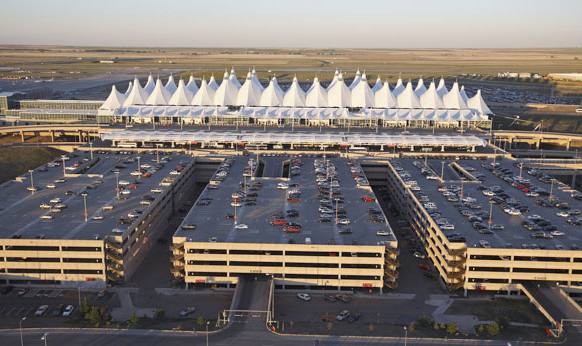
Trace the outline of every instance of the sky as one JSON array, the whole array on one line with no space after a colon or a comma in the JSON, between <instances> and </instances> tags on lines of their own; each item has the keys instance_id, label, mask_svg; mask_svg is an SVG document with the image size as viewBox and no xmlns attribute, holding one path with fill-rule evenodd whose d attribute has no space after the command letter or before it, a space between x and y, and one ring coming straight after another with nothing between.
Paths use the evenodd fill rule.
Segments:
<instances>
[{"instance_id":1,"label":"sky","mask_svg":"<svg viewBox=\"0 0 582 346\"><path fill-rule=\"evenodd\" d=\"M548 47L582 47L582 0L319 0L53 0L2 0L0 4L0 44L32 44L55 45L171 47L320 48L513 48Z\"/></svg>"}]
</instances>

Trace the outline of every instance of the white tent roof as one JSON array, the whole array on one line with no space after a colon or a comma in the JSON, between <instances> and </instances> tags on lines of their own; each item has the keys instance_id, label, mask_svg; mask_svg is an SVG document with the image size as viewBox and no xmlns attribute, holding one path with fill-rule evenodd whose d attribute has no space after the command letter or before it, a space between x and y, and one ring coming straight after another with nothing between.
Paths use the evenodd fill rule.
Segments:
<instances>
[{"instance_id":1,"label":"white tent roof","mask_svg":"<svg viewBox=\"0 0 582 346\"><path fill-rule=\"evenodd\" d=\"M177 87L174 81L173 75L170 75L165 86L166 89L170 95L174 93L176 91Z\"/></svg>"},{"instance_id":2,"label":"white tent roof","mask_svg":"<svg viewBox=\"0 0 582 346\"><path fill-rule=\"evenodd\" d=\"M191 74L188 82L186 86L186 88L190 91L192 95L195 95L197 93L198 89L198 87L192 75Z\"/></svg>"},{"instance_id":3,"label":"white tent roof","mask_svg":"<svg viewBox=\"0 0 582 346\"><path fill-rule=\"evenodd\" d=\"M413 82L409 81L404 89L397 97L398 108L421 108L419 99L412 87L412 83Z\"/></svg>"},{"instance_id":4,"label":"white tent roof","mask_svg":"<svg viewBox=\"0 0 582 346\"><path fill-rule=\"evenodd\" d=\"M351 94L349 89L344 82L342 73L340 73L336 82L332 84L331 88L328 89L328 107L349 107L351 103Z\"/></svg>"},{"instance_id":5,"label":"white tent roof","mask_svg":"<svg viewBox=\"0 0 582 346\"><path fill-rule=\"evenodd\" d=\"M127 97L131 91L132 89L132 81L129 81L128 86L128 87L125 92L124 95Z\"/></svg>"},{"instance_id":6,"label":"white tent roof","mask_svg":"<svg viewBox=\"0 0 582 346\"><path fill-rule=\"evenodd\" d=\"M397 102L390 89L388 81L385 81L381 89L377 91L374 95L375 107L378 108L393 108L397 107Z\"/></svg>"},{"instance_id":7,"label":"white tent roof","mask_svg":"<svg viewBox=\"0 0 582 346\"><path fill-rule=\"evenodd\" d=\"M226 106L235 105L237 100L238 88L236 84L229 76L228 72L225 71L223 79L221 83L214 96L214 105L221 106Z\"/></svg>"},{"instance_id":8,"label":"white tent roof","mask_svg":"<svg viewBox=\"0 0 582 346\"><path fill-rule=\"evenodd\" d=\"M177 89L174 93L169 100L168 104L177 106L181 106L190 105L192 101L193 95L191 91L187 88L182 78L181 80L180 78Z\"/></svg>"},{"instance_id":9,"label":"white tent roof","mask_svg":"<svg viewBox=\"0 0 582 346\"><path fill-rule=\"evenodd\" d=\"M433 81L430 84L428 89L420 96L420 100L422 108L433 109L440 109L445 107L443 103L442 98L436 91L436 87L433 79Z\"/></svg>"},{"instance_id":10,"label":"white tent roof","mask_svg":"<svg viewBox=\"0 0 582 346\"><path fill-rule=\"evenodd\" d=\"M167 105L171 95L166 89L163 85L161 80L158 78L155 85L153 92L151 93L147 99L146 104L149 105Z\"/></svg>"},{"instance_id":11,"label":"white tent roof","mask_svg":"<svg viewBox=\"0 0 582 346\"><path fill-rule=\"evenodd\" d=\"M372 88L372 92L374 93L381 89L383 85L382 81L379 75L376 80L375 84Z\"/></svg>"},{"instance_id":12,"label":"white tent roof","mask_svg":"<svg viewBox=\"0 0 582 346\"><path fill-rule=\"evenodd\" d=\"M113 84L110 94L100 108L101 109L106 109L111 110L116 109L122 106L125 100L125 96L119 92L117 90L115 86Z\"/></svg>"},{"instance_id":13,"label":"white tent roof","mask_svg":"<svg viewBox=\"0 0 582 346\"><path fill-rule=\"evenodd\" d=\"M326 89L328 92L337 81L339 77L340 73L338 69L336 69L334 75L333 79L332 80L328 86L327 87Z\"/></svg>"},{"instance_id":14,"label":"white tent roof","mask_svg":"<svg viewBox=\"0 0 582 346\"><path fill-rule=\"evenodd\" d=\"M461 86L460 90L460 94L464 101L467 102L469 98L465 91L464 85L462 86Z\"/></svg>"},{"instance_id":15,"label":"white tent roof","mask_svg":"<svg viewBox=\"0 0 582 346\"><path fill-rule=\"evenodd\" d=\"M229 80L234 83L235 86L236 84L237 89L240 89L241 85L241 84L237 78L234 69L231 69L229 77Z\"/></svg>"},{"instance_id":16,"label":"white tent roof","mask_svg":"<svg viewBox=\"0 0 582 346\"><path fill-rule=\"evenodd\" d=\"M155 81L152 76L151 74L150 74L144 87L143 88L145 92L149 95L152 93L155 87Z\"/></svg>"},{"instance_id":17,"label":"white tent roof","mask_svg":"<svg viewBox=\"0 0 582 346\"><path fill-rule=\"evenodd\" d=\"M211 88L205 79L203 79L200 87L198 91L194 96L192 100L192 105L199 105L204 106L213 105L214 101L215 90Z\"/></svg>"},{"instance_id":18,"label":"white tent roof","mask_svg":"<svg viewBox=\"0 0 582 346\"><path fill-rule=\"evenodd\" d=\"M399 78L396 85L392 91L392 94L396 97L398 97L399 94L404 91L405 87L404 86L401 78Z\"/></svg>"},{"instance_id":19,"label":"white tent roof","mask_svg":"<svg viewBox=\"0 0 582 346\"><path fill-rule=\"evenodd\" d=\"M352 90L358 85L358 84L361 80L361 75L362 75L359 69L358 69L354 78L352 82L349 87L351 91Z\"/></svg>"},{"instance_id":20,"label":"white tent roof","mask_svg":"<svg viewBox=\"0 0 582 346\"><path fill-rule=\"evenodd\" d=\"M306 103L305 101L307 107L327 107L328 103L328 95L326 89L321 86L318 78L315 77L311 86L306 94Z\"/></svg>"},{"instance_id":21,"label":"white tent roof","mask_svg":"<svg viewBox=\"0 0 582 346\"><path fill-rule=\"evenodd\" d=\"M278 106L282 104L284 93L278 84L276 77L273 77L263 92L261 96L260 103L261 106Z\"/></svg>"},{"instance_id":22,"label":"white tent roof","mask_svg":"<svg viewBox=\"0 0 582 346\"><path fill-rule=\"evenodd\" d=\"M300 86L296 77L294 77L291 85L285 94L283 100L282 105L285 107L305 107L306 99L306 94Z\"/></svg>"},{"instance_id":23,"label":"white tent roof","mask_svg":"<svg viewBox=\"0 0 582 346\"><path fill-rule=\"evenodd\" d=\"M467 109L467 104L461 95L459 90L459 86L456 81L453 86L449 92L443 97L444 106L448 109Z\"/></svg>"},{"instance_id":24,"label":"white tent roof","mask_svg":"<svg viewBox=\"0 0 582 346\"><path fill-rule=\"evenodd\" d=\"M139 81L136 77L133 82L133 85L131 90L129 94L126 98L123 104L124 106L135 105L145 104L145 102L148 96L141 86Z\"/></svg>"},{"instance_id":25,"label":"white tent roof","mask_svg":"<svg viewBox=\"0 0 582 346\"><path fill-rule=\"evenodd\" d=\"M360 78L360 80L354 87L351 91L351 107L358 107L367 108L374 107L374 95L368 83L365 72Z\"/></svg>"},{"instance_id":26,"label":"white tent roof","mask_svg":"<svg viewBox=\"0 0 582 346\"><path fill-rule=\"evenodd\" d=\"M468 100L467 103L468 103L468 107L475 110L481 114L484 115L489 115L494 113L489 109L489 108L485 102L481 95L481 91L482 90L478 89L475 95Z\"/></svg>"},{"instance_id":27,"label":"white tent roof","mask_svg":"<svg viewBox=\"0 0 582 346\"><path fill-rule=\"evenodd\" d=\"M264 88L262 84L260 82L256 74L256 71L254 67L251 72L251 76L252 80L256 85L261 92L265 89Z\"/></svg>"},{"instance_id":28,"label":"white tent roof","mask_svg":"<svg viewBox=\"0 0 582 346\"><path fill-rule=\"evenodd\" d=\"M419 97L427 90L424 84L424 82L422 78L420 78L417 83L415 90L414 90L418 97Z\"/></svg>"},{"instance_id":29,"label":"white tent roof","mask_svg":"<svg viewBox=\"0 0 582 346\"><path fill-rule=\"evenodd\" d=\"M441 78L436 89L437 93L442 97L448 93L448 90L445 84L445 82L444 78L441 77Z\"/></svg>"},{"instance_id":30,"label":"white tent roof","mask_svg":"<svg viewBox=\"0 0 582 346\"><path fill-rule=\"evenodd\" d=\"M255 106L259 105L260 99L262 93L258 86L254 80L251 72L249 72L244 83L239 90L236 101L236 105L245 106Z\"/></svg>"},{"instance_id":31,"label":"white tent roof","mask_svg":"<svg viewBox=\"0 0 582 346\"><path fill-rule=\"evenodd\" d=\"M215 79L214 75L212 75L208 83L208 87L209 87L215 91L217 90L219 86Z\"/></svg>"}]
</instances>

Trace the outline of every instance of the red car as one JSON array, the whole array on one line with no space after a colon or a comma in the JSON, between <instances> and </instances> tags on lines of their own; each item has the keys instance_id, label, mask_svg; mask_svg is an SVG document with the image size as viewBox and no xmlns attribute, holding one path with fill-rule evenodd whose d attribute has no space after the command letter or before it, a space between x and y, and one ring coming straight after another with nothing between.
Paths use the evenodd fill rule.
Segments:
<instances>
[{"instance_id":1,"label":"red car","mask_svg":"<svg viewBox=\"0 0 582 346\"><path fill-rule=\"evenodd\" d=\"M285 228L285 232L290 233L299 233L301 229L300 227L296 226L286 226Z\"/></svg>"},{"instance_id":2,"label":"red car","mask_svg":"<svg viewBox=\"0 0 582 346\"><path fill-rule=\"evenodd\" d=\"M365 195L361 197L362 201L366 202L367 203L373 203L375 200L375 198L371 196L367 195Z\"/></svg>"},{"instance_id":3,"label":"red car","mask_svg":"<svg viewBox=\"0 0 582 346\"><path fill-rule=\"evenodd\" d=\"M288 197L290 198L287 198L287 201L290 203L299 203L300 201L300 199L292 197Z\"/></svg>"},{"instance_id":4,"label":"red car","mask_svg":"<svg viewBox=\"0 0 582 346\"><path fill-rule=\"evenodd\" d=\"M284 219L275 219L270 222L273 225L287 225L288 223L288 221Z\"/></svg>"}]
</instances>

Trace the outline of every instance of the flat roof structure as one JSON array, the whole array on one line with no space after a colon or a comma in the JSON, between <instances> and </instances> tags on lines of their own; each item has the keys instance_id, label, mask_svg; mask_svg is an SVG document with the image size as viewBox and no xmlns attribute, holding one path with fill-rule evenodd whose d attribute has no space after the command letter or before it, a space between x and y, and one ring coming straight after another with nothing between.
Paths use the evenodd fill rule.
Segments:
<instances>
[{"instance_id":1,"label":"flat roof structure","mask_svg":"<svg viewBox=\"0 0 582 346\"><path fill-rule=\"evenodd\" d=\"M311 244L344 245L377 245L381 241L395 241L394 233L389 236L377 236L377 231L391 228L388 224L373 224L368 221L368 208L381 209L374 200L373 204L363 202L361 197L373 194L369 186L357 187L348 167L348 160L334 157L327 158L336 166L337 176L340 182L347 217L351 220L351 234L339 234L339 228L334 222L324 223L319 222L319 194L316 181L313 157L301 157L302 166L300 175L289 178L281 177L284 161L288 161L293 157L285 156L263 156L259 159L265 164L264 172L269 177L247 178L248 184L260 182L262 187L257 192L256 205L238 207L236 212L238 224L246 224L248 229L235 229L233 221L225 218L226 214L235 214L234 208L231 204L231 195L241 190L243 180L243 171L248 161L249 157L236 157L228 175L217 189L206 189L184 220L174 237L184 237L193 242L207 242L214 237L217 242L293 244L305 244L308 237ZM299 211L299 216L288 220L302 225L301 233L286 233L278 226L274 226L269 223L271 215L293 209ZM277 184L282 183L297 184L301 192L300 203L291 203L287 201L287 190L278 189ZM183 229L186 224L196 224L196 230ZM210 206L199 202L204 199L211 200Z\"/></svg>"},{"instance_id":2,"label":"flat roof structure","mask_svg":"<svg viewBox=\"0 0 582 346\"><path fill-rule=\"evenodd\" d=\"M491 167L492 159L482 160L444 160L444 179L443 183L438 179L428 179L420 172L426 162L422 159L398 159L392 161L395 166L400 166L410 174L410 179L417 182L421 190L416 192L417 197L423 194L427 196L430 202L435 203L436 209L448 223L454 226L455 230L445 230L444 235L456 235L460 234L466 238L468 247L481 247L480 242L485 240L491 247L516 248L576 249L582 247L581 227L567 223L568 218L556 215L561 209L541 206L535 201L543 197L526 196L526 193L514 187L486 167ZM467 208L481 216L483 224L488 225L490 206L492 211L492 225L503 225L503 230L494 230L492 234L481 234L472 226L472 222L460 213L457 201L451 202L438 188L443 186L452 191L458 189L456 193L459 198L462 183L463 197L475 199L469 203L475 208ZM553 184L540 181L528 173L526 167L522 171L522 177L529 180L531 184L548 192L552 191L553 198L568 203L571 210L582 211L582 202L570 197L570 193L562 190L558 183ZM490 205L488 197L480 189L498 186L500 190L529 210L519 215L510 215L503 210L505 207L498 203ZM539 215L565 234L546 239L531 237L535 232L527 231L521 224L532 215ZM497 160L497 169L507 169L512 176L519 177L520 170L507 160ZM429 158L426 163L436 176L440 176L443 161ZM462 177L458 170L453 168L457 165L472 174L479 174L479 180L474 182ZM412 163L417 161L417 167Z\"/></svg>"},{"instance_id":3,"label":"flat roof structure","mask_svg":"<svg viewBox=\"0 0 582 346\"><path fill-rule=\"evenodd\" d=\"M140 142L144 141L149 142L204 142L209 143L213 142L236 143L277 144L291 144L298 145L302 144L315 145L346 145L350 146L373 145L378 146L382 145L423 146L431 146L480 147L486 144L484 140L473 135L449 135L378 133L351 133L341 132L333 133L327 132L323 133L302 131L289 132L227 131L150 131L120 130L102 134L102 140Z\"/></svg>"},{"instance_id":4,"label":"flat roof structure","mask_svg":"<svg viewBox=\"0 0 582 346\"><path fill-rule=\"evenodd\" d=\"M149 178L132 176L131 172L138 169L137 155L95 154L92 162L89 153L75 152L66 163L69 168L75 164L88 167L86 173L77 175L68 171L64 182L55 182L63 177L62 161L57 159L58 167L43 166L33 170L32 177L34 185L39 190L33 193L26 189L31 186L30 174L23 175L24 180L20 182L13 180L0 185L0 193L3 197L0 201L0 220L9 221L0 223L0 238L19 237L23 239L45 238L50 239L102 239L111 234L113 229L125 229L130 225L120 225L120 218L127 218L127 214L136 210L145 211L149 205L140 204L146 195L155 198L160 195L150 191L154 188L165 189L159 186L160 182L167 177L171 177L170 173L180 161L191 161L190 157L179 155L160 156L161 162L168 162ZM55 205L49 201L58 197L66 207L59 212L51 212L49 208L41 209L40 204ZM117 176L111 171L119 167L119 182L131 193L127 195L121 194L121 199L117 200ZM141 154L140 165L156 166L156 155ZM85 222L84 200L80 193L86 192L88 222ZM104 206L113 206L113 210L103 211ZM52 219L40 219L45 215L52 215ZM46 188L51 183L55 188ZM127 189L129 183L134 184Z\"/></svg>"}]
</instances>

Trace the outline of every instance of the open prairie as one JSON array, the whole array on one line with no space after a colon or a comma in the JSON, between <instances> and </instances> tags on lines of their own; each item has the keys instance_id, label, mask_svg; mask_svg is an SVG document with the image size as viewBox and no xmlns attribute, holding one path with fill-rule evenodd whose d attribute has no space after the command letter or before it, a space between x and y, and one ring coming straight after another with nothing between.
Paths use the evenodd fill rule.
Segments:
<instances>
[{"instance_id":1,"label":"open prairie","mask_svg":"<svg viewBox=\"0 0 582 346\"><path fill-rule=\"evenodd\" d=\"M148 73L159 74L175 73L186 76L192 73L197 77L213 73L220 76L225 69L234 67L241 78L248 68L254 66L264 75L274 73L283 80L296 74L301 79L310 79L315 73L322 79L328 79L336 68L345 70L351 73L357 68L364 70L372 77L378 75L392 80L400 75L404 78L455 76L462 74L494 75L504 71L535 72L543 74L553 72L580 72L582 61L582 49L425 49L411 50L389 49L226 49L212 48L125 48L34 46L0 46L0 79L23 77L31 77L35 79L66 79L99 78L108 75L142 76ZM110 63L102 61L115 61Z\"/></svg>"}]
</instances>

